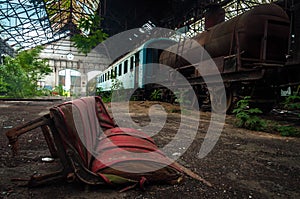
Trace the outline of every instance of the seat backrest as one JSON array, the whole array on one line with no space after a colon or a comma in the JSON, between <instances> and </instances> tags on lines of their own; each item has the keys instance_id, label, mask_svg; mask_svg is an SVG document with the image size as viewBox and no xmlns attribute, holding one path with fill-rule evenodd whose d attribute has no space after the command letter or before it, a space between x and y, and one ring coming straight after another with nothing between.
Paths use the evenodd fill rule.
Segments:
<instances>
[{"instance_id":1,"label":"seat backrest","mask_svg":"<svg viewBox=\"0 0 300 199\"><path fill-rule=\"evenodd\" d=\"M114 121L110 116L103 103L100 97L86 97L84 98L78 99L61 104L50 109L50 114L54 122L54 124L59 133L64 144L65 149L70 148L75 149L80 156L86 168L90 168L91 161L93 158L91 153L97 145L98 141L97 138L106 130L111 128L118 127Z\"/></svg>"}]
</instances>

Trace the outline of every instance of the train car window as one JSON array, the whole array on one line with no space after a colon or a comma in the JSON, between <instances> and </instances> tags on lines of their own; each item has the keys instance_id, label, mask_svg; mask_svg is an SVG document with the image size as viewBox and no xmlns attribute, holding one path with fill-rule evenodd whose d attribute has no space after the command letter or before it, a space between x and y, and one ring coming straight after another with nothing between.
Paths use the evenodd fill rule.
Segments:
<instances>
[{"instance_id":1,"label":"train car window","mask_svg":"<svg viewBox=\"0 0 300 199\"><path fill-rule=\"evenodd\" d=\"M122 74L122 64L119 64L119 68L118 75L121 76Z\"/></svg>"},{"instance_id":2,"label":"train car window","mask_svg":"<svg viewBox=\"0 0 300 199\"><path fill-rule=\"evenodd\" d=\"M128 61L127 59L124 63L124 74L126 74L128 70Z\"/></svg>"},{"instance_id":3,"label":"train car window","mask_svg":"<svg viewBox=\"0 0 300 199\"><path fill-rule=\"evenodd\" d=\"M133 55L130 59L130 70L132 73L134 66L134 59Z\"/></svg>"},{"instance_id":4,"label":"train car window","mask_svg":"<svg viewBox=\"0 0 300 199\"><path fill-rule=\"evenodd\" d=\"M117 76L117 65L114 69L114 78L118 77Z\"/></svg>"}]
</instances>

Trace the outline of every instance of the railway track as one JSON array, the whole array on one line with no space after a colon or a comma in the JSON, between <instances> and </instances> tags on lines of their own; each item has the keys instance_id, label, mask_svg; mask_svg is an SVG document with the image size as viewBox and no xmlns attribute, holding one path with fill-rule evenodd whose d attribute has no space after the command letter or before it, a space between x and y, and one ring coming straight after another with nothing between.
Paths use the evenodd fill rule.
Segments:
<instances>
[{"instance_id":1,"label":"railway track","mask_svg":"<svg viewBox=\"0 0 300 199\"><path fill-rule=\"evenodd\" d=\"M270 116L276 120L290 122L294 123L295 125L299 125L300 127L300 110L287 110L276 108L275 108L270 112Z\"/></svg>"}]
</instances>

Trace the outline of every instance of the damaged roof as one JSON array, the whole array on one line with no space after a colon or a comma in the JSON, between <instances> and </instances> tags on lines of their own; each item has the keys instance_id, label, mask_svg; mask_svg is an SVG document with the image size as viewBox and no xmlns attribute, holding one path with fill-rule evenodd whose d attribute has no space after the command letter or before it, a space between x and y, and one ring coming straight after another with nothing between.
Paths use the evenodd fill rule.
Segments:
<instances>
[{"instance_id":1,"label":"damaged roof","mask_svg":"<svg viewBox=\"0 0 300 199\"><path fill-rule=\"evenodd\" d=\"M208 6L214 5L227 6L226 11L227 16L239 14L253 5L271 1L273 0L244 0L242 1L234 0L142 0L82 0L0 0L0 36L1 42L7 44L16 50L21 49L27 49L40 45L53 42L71 35L82 32L78 28L79 20L95 14L101 16L104 20L100 23L103 30L111 36L125 30L141 27L145 24L150 23L158 27L176 29L193 24L203 17L203 14Z\"/></svg>"}]
</instances>

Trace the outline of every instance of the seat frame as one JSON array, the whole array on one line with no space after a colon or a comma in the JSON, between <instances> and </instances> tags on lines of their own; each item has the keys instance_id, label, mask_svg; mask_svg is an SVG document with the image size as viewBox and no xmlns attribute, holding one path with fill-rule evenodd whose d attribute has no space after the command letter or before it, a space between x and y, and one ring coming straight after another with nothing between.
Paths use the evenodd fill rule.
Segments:
<instances>
[{"instance_id":1,"label":"seat frame","mask_svg":"<svg viewBox=\"0 0 300 199\"><path fill-rule=\"evenodd\" d=\"M40 127L49 149L50 153L53 158L59 158L62 165L62 170L44 175L33 175L29 180L27 185L30 187L35 187L43 184L47 184L54 181L61 180L66 180L70 182L74 181L76 178L85 183L90 185L94 185L105 184L102 178L98 175L92 172L85 167L80 156L71 144L67 140L63 141L68 145L67 149L65 148L61 138L61 136L55 126L50 114L47 114L43 116L11 129L5 133L9 141L9 145L11 148L14 156L16 156L20 147L19 145L18 138L22 135L30 131Z\"/></svg>"}]
</instances>

